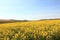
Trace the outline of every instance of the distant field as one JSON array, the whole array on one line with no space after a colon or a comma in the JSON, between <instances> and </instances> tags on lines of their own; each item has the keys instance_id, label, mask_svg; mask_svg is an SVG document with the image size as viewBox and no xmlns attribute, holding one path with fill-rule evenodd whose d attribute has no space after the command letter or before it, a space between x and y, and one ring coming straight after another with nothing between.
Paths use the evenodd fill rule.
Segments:
<instances>
[{"instance_id":1,"label":"distant field","mask_svg":"<svg viewBox=\"0 0 60 40\"><path fill-rule=\"evenodd\" d=\"M8 20L0 19L0 24L5 23L10 23L21 22L27 22L29 20L14 20L12 19Z\"/></svg>"},{"instance_id":2,"label":"distant field","mask_svg":"<svg viewBox=\"0 0 60 40\"><path fill-rule=\"evenodd\" d=\"M60 40L60 20L40 20L42 21L38 21L24 22L18 22L8 23L4 24L6 23L0 24L0 40Z\"/></svg>"}]
</instances>

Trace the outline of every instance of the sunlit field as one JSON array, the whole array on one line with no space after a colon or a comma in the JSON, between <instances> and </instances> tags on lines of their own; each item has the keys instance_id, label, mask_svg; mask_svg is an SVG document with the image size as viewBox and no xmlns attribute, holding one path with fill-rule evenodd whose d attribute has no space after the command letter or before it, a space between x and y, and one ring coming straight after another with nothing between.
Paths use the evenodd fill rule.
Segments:
<instances>
[{"instance_id":1,"label":"sunlit field","mask_svg":"<svg viewBox=\"0 0 60 40\"><path fill-rule=\"evenodd\" d=\"M37 21L25 22L18 22L10 23L6 23L0 24L0 40L60 40L60 20L45 20L41 21Z\"/></svg>"}]
</instances>

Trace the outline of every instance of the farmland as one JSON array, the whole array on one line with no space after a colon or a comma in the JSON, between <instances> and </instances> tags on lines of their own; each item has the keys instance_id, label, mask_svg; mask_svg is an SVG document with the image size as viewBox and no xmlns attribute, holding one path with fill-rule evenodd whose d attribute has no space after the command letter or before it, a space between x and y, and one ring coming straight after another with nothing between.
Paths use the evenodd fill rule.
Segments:
<instances>
[{"instance_id":1,"label":"farmland","mask_svg":"<svg viewBox=\"0 0 60 40\"><path fill-rule=\"evenodd\" d=\"M24 22L20 22L6 23L0 24L0 40L60 40L60 20L44 20L42 21L38 21Z\"/></svg>"}]
</instances>

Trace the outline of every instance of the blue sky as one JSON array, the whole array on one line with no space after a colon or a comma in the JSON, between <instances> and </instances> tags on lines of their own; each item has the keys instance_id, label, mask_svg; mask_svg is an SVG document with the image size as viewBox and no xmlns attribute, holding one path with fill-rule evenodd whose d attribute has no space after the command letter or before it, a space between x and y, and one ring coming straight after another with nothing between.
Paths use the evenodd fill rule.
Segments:
<instances>
[{"instance_id":1,"label":"blue sky","mask_svg":"<svg viewBox=\"0 0 60 40\"><path fill-rule=\"evenodd\" d=\"M60 0L0 0L0 19L21 19L19 20L24 19L22 20L26 19L30 20L33 19L31 20L40 19L46 19L50 18L48 19L53 18L60 18Z\"/></svg>"}]
</instances>

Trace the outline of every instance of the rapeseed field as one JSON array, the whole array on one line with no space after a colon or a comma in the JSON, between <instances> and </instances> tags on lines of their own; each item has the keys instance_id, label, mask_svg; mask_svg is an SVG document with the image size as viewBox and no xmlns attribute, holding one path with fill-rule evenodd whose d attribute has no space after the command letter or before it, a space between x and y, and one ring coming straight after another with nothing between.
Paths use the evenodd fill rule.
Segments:
<instances>
[{"instance_id":1,"label":"rapeseed field","mask_svg":"<svg viewBox=\"0 0 60 40\"><path fill-rule=\"evenodd\" d=\"M60 40L60 20L44 20L42 21L38 21L24 22L20 22L8 23L0 24L0 40Z\"/></svg>"}]
</instances>

